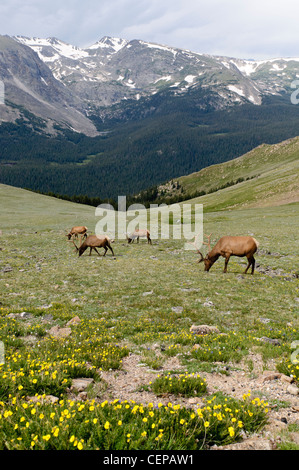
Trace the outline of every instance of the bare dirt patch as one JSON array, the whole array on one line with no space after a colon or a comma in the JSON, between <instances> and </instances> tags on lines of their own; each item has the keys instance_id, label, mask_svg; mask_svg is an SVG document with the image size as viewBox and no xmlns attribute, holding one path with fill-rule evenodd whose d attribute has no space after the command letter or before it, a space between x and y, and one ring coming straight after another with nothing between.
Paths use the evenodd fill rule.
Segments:
<instances>
[{"instance_id":1,"label":"bare dirt patch","mask_svg":"<svg viewBox=\"0 0 299 470\"><path fill-rule=\"evenodd\" d=\"M239 399L250 391L253 397L258 396L269 403L269 423L259 434L246 439L241 443L224 447L230 449L261 449L268 450L276 448L281 439L280 434L290 424L299 424L299 396L296 392L296 386L290 383L290 378L276 372L274 362L269 364L269 370L263 371L261 358L257 355L251 354L250 357L253 368L250 372L245 364L239 364L237 369L231 365L227 374L203 372L199 374L206 378L208 387L207 394L212 394L220 392ZM175 357L168 360L160 371L153 371L140 362L140 356L131 353L128 357L124 358L122 370L114 371L103 371L101 377L108 384L102 399L110 401L115 399L132 401L145 404L151 403L167 405L169 402L194 409L204 404L201 398L186 398L168 394L158 396L142 387L147 388L157 375L169 370L183 372L179 359ZM294 433L296 442L299 437L299 433Z\"/></svg>"}]
</instances>

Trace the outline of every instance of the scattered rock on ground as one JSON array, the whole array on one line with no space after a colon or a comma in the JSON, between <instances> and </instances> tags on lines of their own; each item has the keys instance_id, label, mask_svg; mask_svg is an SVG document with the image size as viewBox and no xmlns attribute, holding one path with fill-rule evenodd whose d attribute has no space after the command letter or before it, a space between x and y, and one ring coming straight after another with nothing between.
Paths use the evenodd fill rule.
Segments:
<instances>
[{"instance_id":1,"label":"scattered rock on ground","mask_svg":"<svg viewBox=\"0 0 299 470\"><path fill-rule=\"evenodd\" d=\"M190 328L190 332L194 334L201 335L214 334L218 334L219 332L218 328L214 326L204 325L192 325Z\"/></svg>"},{"instance_id":2,"label":"scattered rock on ground","mask_svg":"<svg viewBox=\"0 0 299 470\"><path fill-rule=\"evenodd\" d=\"M77 378L72 380L71 391L84 392L88 386L94 382L94 379L90 378Z\"/></svg>"},{"instance_id":3,"label":"scattered rock on ground","mask_svg":"<svg viewBox=\"0 0 299 470\"><path fill-rule=\"evenodd\" d=\"M39 402L42 403L48 403L53 404L58 401L59 401L59 398L55 396L51 395L47 395L43 396L30 396L26 397L26 400L35 403Z\"/></svg>"},{"instance_id":4,"label":"scattered rock on ground","mask_svg":"<svg viewBox=\"0 0 299 470\"><path fill-rule=\"evenodd\" d=\"M67 327L63 328L61 328L58 326L54 326L49 330L48 334L56 338L64 338L69 336L72 332L71 328Z\"/></svg>"},{"instance_id":5,"label":"scattered rock on ground","mask_svg":"<svg viewBox=\"0 0 299 470\"><path fill-rule=\"evenodd\" d=\"M176 313L182 313L183 309L183 307L179 306L175 307L172 307L172 311Z\"/></svg>"},{"instance_id":6,"label":"scattered rock on ground","mask_svg":"<svg viewBox=\"0 0 299 470\"><path fill-rule=\"evenodd\" d=\"M214 446L209 449L213 450L274 450L276 447L275 443L268 439L263 439L259 437L252 437L254 438L247 439L239 443L232 444L224 446Z\"/></svg>"},{"instance_id":7,"label":"scattered rock on ground","mask_svg":"<svg viewBox=\"0 0 299 470\"><path fill-rule=\"evenodd\" d=\"M76 325L80 323L81 321L81 319L77 316L74 317L70 320L67 322L66 326Z\"/></svg>"},{"instance_id":8,"label":"scattered rock on ground","mask_svg":"<svg viewBox=\"0 0 299 470\"><path fill-rule=\"evenodd\" d=\"M280 344L281 344L279 340L270 338L264 336L260 338L261 341L265 343L269 343L275 345L280 346Z\"/></svg>"}]
</instances>

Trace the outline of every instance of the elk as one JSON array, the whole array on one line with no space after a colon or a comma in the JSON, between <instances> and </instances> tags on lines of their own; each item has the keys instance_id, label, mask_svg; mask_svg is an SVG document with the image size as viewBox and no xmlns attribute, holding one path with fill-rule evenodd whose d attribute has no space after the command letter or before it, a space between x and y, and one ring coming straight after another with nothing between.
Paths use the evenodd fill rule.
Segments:
<instances>
[{"instance_id":1,"label":"elk","mask_svg":"<svg viewBox=\"0 0 299 470\"><path fill-rule=\"evenodd\" d=\"M112 253L114 257L114 253L110 243L114 242L107 236L102 236L98 237L97 235L89 235L78 248L73 239L73 242L79 254L79 257L84 253L87 248L90 248L89 256L90 256L93 248L100 257L100 254L97 249L98 248L104 248L105 251L103 256L105 256L108 249L109 248Z\"/></svg>"},{"instance_id":2,"label":"elk","mask_svg":"<svg viewBox=\"0 0 299 470\"><path fill-rule=\"evenodd\" d=\"M152 244L152 242L150 236L150 232L146 229L136 229L136 230L129 235L129 236L127 235L128 244L129 243L133 243L135 239L137 239L137 243L139 243L139 238L144 237L146 237L148 241L148 244Z\"/></svg>"},{"instance_id":3,"label":"elk","mask_svg":"<svg viewBox=\"0 0 299 470\"><path fill-rule=\"evenodd\" d=\"M259 245L258 241L254 238L250 236L224 236L219 239L215 246L211 250L210 247L210 238L208 243L209 251L204 259L203 255L197 248L197 252L200 256L199 263L204 262L205 267L205 271L209 271L211 267L217 260L221 256L225 258L224 273L228 272L227 271L227 267L230 257L230 256L247 257L248 263L244 273L246 274L251 265L251 274L255 273L254 272L255 262L254 253L256 252Z\"/></svg>"},{"instance_id":4,"label":"elk","mask_svg":"<svg viewBox=\"0 0 299 470\"><path fill-rule=\"evenodd\" d=\"M72 228L68 234L67 233L68 240L71 240L73 238L78 238L78 235L81 235L81 240L87 237L87 227L85 226L74 226L76 227L72 227Z\"/></svg>"}]
</instances>

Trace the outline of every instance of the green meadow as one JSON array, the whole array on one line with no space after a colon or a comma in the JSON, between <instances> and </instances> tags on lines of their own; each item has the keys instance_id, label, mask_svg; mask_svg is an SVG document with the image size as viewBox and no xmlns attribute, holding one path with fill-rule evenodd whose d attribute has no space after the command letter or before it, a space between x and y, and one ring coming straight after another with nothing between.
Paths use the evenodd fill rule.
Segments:
<instances>
[{"instance_id":1,"label":"green meadow","mask_svg":"<svg viewBox=\"0 0 299 470\"><path fill-rule=\"evenodd\" d=\"M225 234L253 235L259 242L255 275L243 275L247 262L242 258L230 258L227 275L223 273L224 261L221 257L207 274L194 250L186 250L183 240L154 240L151 246L144 241L128 245L124 239L113 242L114 257L109 251L105 257L86 253L79 258L73 244L67 240L66 233L73 225L86 225L93 234L97 221L94 208L68 202L0 184L0 339L4 344L5 360L0 369L0 449L203 449L215 444L221 445L235 442L263 428L267 422L271 404L249 393L238 400L220 392L212 396L208 395L205 373L221 366L239 367L253 351L261 356L264 370L274 360L277 370L294 377L295 384L299 384L299 367L291 361L292 343L298 339L299 273L299 246L298 242L299 202L277 203L290 197L290 186L283 192L280 184L281 172L268 162L266 170L259 177L263 185L252 179L194 200L204 205L204 234L211 234L211 245ZM126 400L103 401L102 391L106 389L100 371L122 370L123 359L133 353L140 356L140 361L157 374L155 382L142 385L156 395L156 401L147 405ZM89 389L87 401L71 396L69 392L73 378L92 378L97 386ZM71 335L58 338L48 332L53 326L63 328L77 315L81 323L71 325ZM172 397L201 397L203 403L195 408L171 403ZM190 332L191 325L209 325L217 328L217 333L201 336ZM289 181L298 174L296 158L284 163L288 169L284 174ZM169 357L176 357L180 363L180 374L162 368ZM276 339L280 345L262 342L261 337ZM162 403L161 394L168 395L169 404ZM275 200L268 198L270 186L275 193ZM57 397L55 404L47 400L48 396Z\"/></svg>"}]
</instances>

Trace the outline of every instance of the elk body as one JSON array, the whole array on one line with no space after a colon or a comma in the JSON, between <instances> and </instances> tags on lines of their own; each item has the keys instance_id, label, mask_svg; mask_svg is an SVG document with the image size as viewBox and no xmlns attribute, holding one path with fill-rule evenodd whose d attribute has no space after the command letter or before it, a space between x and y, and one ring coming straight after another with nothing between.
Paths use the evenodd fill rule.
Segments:
<instances>
[{"instance_id":1,"label":"elk body","mask_svg":"<svg viewBox=\"0 0 299 470\"><path fill-rule=\"evenodd\" d=\"M225 236L220 238L214 247L208 253L204 259L203 255L198 249L197 251L201 257L197 262L204 262L205 267L205 271L209 271L211 267L217 260L221 256L225 258L224 273L228 272L227 271L227 267L230 257L230 256L247 257L248 264L245 270L246 274L251 265L251 274L255 273L254 272L255 262L254 254L258 248L259 244L253 237L249 236Z\"/></svg>"},{"instance_id":2,"label":"elk body","mask_svg":"<svg viewBox=\"0 0 299 470\"><path fill-rule=\"evenodd\" d=\"M135 239L137 239L137 243L139 243L139 238L147 238L148 242L148 243L152 244L152 242L150 236L150 232L146 229L137 229L128 236L127 234L127 237L128 243L133 243Z\"/></svg>"},{"instance_id":3,"label":"elk body","mask_svg":"<svg viewBox=\"0 0 299 470\"><path fill-rule=\"evenodd\" d=\"M85 226L74 226L76 227L72 227L72 228L68 234L67 236L69 240L73 238L78 238L78 235L81 235L81 237L86 238L87 236L87 227Z\"/></svg>"},{"instance_id":4,"label":"elk body","mask_svg":"<svg viewBox=\"0 0 299 470\"><path fill-rule=\"evenodd\" d=\"M104 248L105 251L103 256L105 256L108 249L109 248L112 253L113 257L115 255L111 246L112 241L111 240L108 236L105 236L99 237L95 235L89 235L80 246L79 248L76 246L74 242L73 242L76 247L79 254L79 257L85 252L87 248L91 248L90 249L89 257L91 254L92 250L95 250L100 257L100 254L97 249L98 248Z\"/></svg>"}]
</instances>

